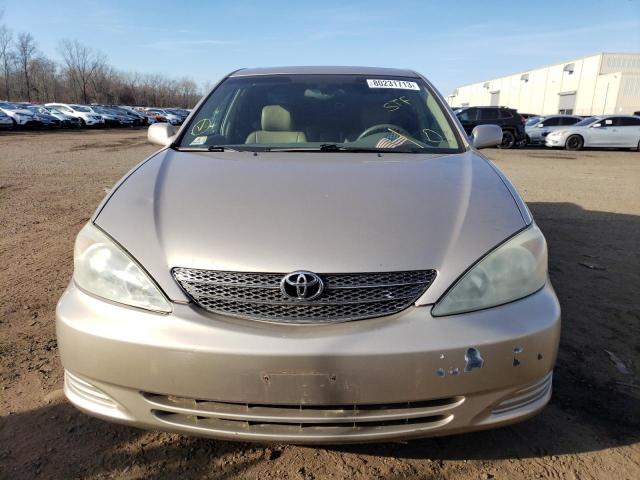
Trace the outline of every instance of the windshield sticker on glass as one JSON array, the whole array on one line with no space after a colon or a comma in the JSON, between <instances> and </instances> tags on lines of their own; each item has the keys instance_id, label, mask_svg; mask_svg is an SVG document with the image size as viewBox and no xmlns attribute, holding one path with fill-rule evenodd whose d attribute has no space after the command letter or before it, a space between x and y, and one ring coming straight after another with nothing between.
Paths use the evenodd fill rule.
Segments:
<instances>
[{"instance_id":1,"label":"windshield sticker on glass","mask_svg":"<svg viewBox=\"0 0 640 480\"><path fill-rule=\"evenodd\" d=\"M207 136L198 136L200 137L196 137L190 144L190 146L193 146L202 145L206 142L207 138Z\"/></svg>"},{"instance_id":2,"label":"windshield sticker on glass","mask_svg":"<svg viewBox=\"0 0 640 480\"><path fill-rule=\"evenodd\" d=\"M395 80L383 79L367 79L367 83L370 88L390 88L397 89L416 90L420 90L420 88L416 82L408 81Z\"/></svg>"},{"instance_id":3,"label":"windshield sticker on glass","mask_svg":"<svg viewBox=\"0 0 640 480\"><path fill-rule=\"evenodd\" d=\"M396 98L385 103L383 105L384 108L391 112L394 111L398 110L401 106L406 105L410 105L410 100L405 97L406 96L403 96Z\"/></svg>"},{"instance_id":4,"label":"windshield sticker on glass","mask_svg":"<svg viewBox=\"0 0 640 480\"><path fill-rule=\"evenodd\" d=\"M210 133L213 127L211 120L208 118L204 118L199 121L192 127L191 134L194 136L196 136Z\"/></svg>"}]
</instances>

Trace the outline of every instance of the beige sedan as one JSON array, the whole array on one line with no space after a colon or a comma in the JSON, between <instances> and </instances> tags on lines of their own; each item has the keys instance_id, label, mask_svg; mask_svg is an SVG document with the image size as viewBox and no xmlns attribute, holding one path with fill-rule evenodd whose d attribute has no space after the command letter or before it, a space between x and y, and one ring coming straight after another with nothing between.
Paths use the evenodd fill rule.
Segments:
<instances>
[{"instance_id":1,"label":"beige sedan","mask_svg":"<svg viewBox=\"0 0 640 480\"><path fill-rule=\"evenodd\" d=\"M132 425L232 440L325 443L383 441L450 434L511 424L537 414L549 400L560 331L560 307L547 275L547 243L522 200L505 176L477 150L501 142L499 126L478 126L468 138L433 86L415 71L355 67L298 67L236 71L225 78L202 100L178 132L171 124L151 125L148 138L163 148L132 170L105 199L76 239L74 278L57 306L58 343L65 372L65 393L71 402L91 415Z\"/></svg>"}]
</instances>

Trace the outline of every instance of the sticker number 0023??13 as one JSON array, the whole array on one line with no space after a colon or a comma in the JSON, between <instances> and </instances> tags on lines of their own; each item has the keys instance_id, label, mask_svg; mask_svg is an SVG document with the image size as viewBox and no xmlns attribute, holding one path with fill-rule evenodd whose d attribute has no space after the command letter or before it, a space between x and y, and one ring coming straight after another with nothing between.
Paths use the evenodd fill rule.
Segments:
<instances>
[{"instance_id":1,"label":"sticker number 0023??13","mask_svg":"<svg viewBox=\"0 0 640 480\"><path fill-rule=\"evenodd\" d=\"M395 80L385 79L367 79L367 83L370 88L388 88L399 89L416 90L420 90L420 88L416 82L410 81Z\"/></svg>"}]
</instances>

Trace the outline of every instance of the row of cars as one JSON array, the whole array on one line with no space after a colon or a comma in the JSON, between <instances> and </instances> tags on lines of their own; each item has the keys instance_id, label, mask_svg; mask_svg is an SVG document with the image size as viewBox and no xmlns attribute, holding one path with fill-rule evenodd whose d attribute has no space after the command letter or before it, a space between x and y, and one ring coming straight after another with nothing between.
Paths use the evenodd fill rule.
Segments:
<instances>
[{"instance_id":1,"label":"row of cars","mask_svg":"<svg viewBox=\"0 0 640 480\"><path fill-rule=\"evenodd\" d=\"M543 117L532 117L527 120L526 130L528 142L532 144L543 144L549 147L558 147L570 150L579 150L585 147L620 148L630 148L640 151L640 116L632 115L611 115L593 116L584 118L570 115L551 115Z\"/></svg>"},{"instance_id":2,"label":"row of cars","mask_svg":"<svg viewBox=\"0 0 640 480\"><path fill-rule=\"evenodd\" d=\"M114 105L85 105L62 103L35 104L7 102L0 102L0 128L10 129L25 128L74 128L103 126L116 127L123 127L146 126L158 122L166 122L176 126L182 124L191 111L177 108L149 108Z\"/></svg>"},{"instance_id":3,"label":"row of cars","mask_svg":"<svg viewBox=\"0 0 640 480\"><path fill-rule=\"evenodd\" d=\"M557 147L569 150L579 150L586 147L627 148L640 149L640 115L606 115L586 117L561 114L542 116L524 115L511 108L490 106L456 108L454 112L468 135L477 125L494 124L500 126L503 131L503 140L500 148L511 148L528 145L544 145L548 147Z\"/></svg>"}]
</instances>

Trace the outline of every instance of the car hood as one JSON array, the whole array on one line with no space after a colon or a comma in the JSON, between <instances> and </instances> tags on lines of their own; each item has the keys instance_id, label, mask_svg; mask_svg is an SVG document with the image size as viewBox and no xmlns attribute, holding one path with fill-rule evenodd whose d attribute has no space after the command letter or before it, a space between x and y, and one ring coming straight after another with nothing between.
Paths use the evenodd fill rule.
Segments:
<instances>
[{"instance_id":1,"label":"car hood","mask_svg":"<svg viewBox=\"0 0 640 480\"><path fill-rule=\"evenodd\" d=\"M437 269L438 275L420 303L432 303L475 261L526 224L512 195L492 164L473 151L452 155L395 154L315 152L270 152L255 154L248 152L180 152L168 149L160 152L139 166L115 189L94 218L94 222L128 250L147 270L172 300L187 300L171 276L171 267L186 267L229 271L288 272L302 269L322 273L377 272L428 269Z\"/></svg>"}]
</instances>

